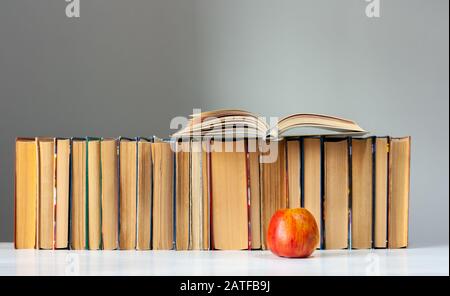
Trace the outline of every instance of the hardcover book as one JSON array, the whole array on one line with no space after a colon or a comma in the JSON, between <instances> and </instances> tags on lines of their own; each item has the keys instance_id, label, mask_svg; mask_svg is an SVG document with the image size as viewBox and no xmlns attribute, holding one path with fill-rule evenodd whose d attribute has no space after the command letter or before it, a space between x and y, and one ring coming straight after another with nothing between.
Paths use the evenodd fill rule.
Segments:
<instances>
[{"instance_id":1,"label":"hardcover book","mask_svg":"<svg viewBox=\"0 0 450 296\"><path fill-rule=\"evenodd\" d=\"M373 143L373 138L365 138L361 139L357 138L353 138L351 143L352 147L351 151L352 165L352 177L351 181L352 185L351 198L352 199L351 206L351 246L355 249L367 249L372 247L373 202Z\"/></svg>"},{"instance_id":2,"label":"hardcover book","mask_svg":"<svg viewBox=\"0 0 450 296\"><path fill-rule=\"evenodd\" d=\"M69 212L70 178L70 139L57 138L56 141L56 203L55 232L56 236L55 247L57 249L65 249L69 247L68 243L69 233Z\"/></svg>"},{"instance_id":3,"label":"hardcover book","mask_svg":"<svg viewBox=\"0 0 450 296\"><path fill-rule=\"evenodd\" d=\"M86 167L87 159L86 152L87 148L86 139L82 138L73 138L72 141L72 180L70 205L71 209L71 220L70 231L71 235L70 239L71 249L80 250L86 249L88 245L87 231L87 196Z\"/></svg>"},{"instance_id":4,"label":"hardcover book","mask_svg":"<svg viewBox=\"0 0 450 296\"><path fill-rule=\"evenodd\" d=\"M262 242L262 249L267 249L266 236L266 232L272 215L279 209L288 208L286 165L286 140L281 140L276 143L278 146L278 156L275 162L269 163L261 163L260 170L261 168L261 224L263 229L261 238ZM265 153L261 152L263 156Z\"/></svg>"},{"instance_id":5,"label":"hardcover book","mask_svg":"<svg viewBox=\"0 0 450 296\"><path fill-rule=\"evenodd\" d=\"M38 183L39 175L37 139L33 138L16 138L15 152L16 156L15 163L15 218L14 244L16 249L31 249L37 247L37 214L38 192L39 188Z\"/></svg>"},{"instance_id":6,"label":"hardcover book","mask_svg":"<svg viewBox=\"0 0 450 296\"><path fill-rule=\"evenodd\" d=\"M119 201L118 160L118 144L116 139L107 138L101 140L101 200L102 210L101 214L102 236L103 250L113 250L118 248L118 234L119 214L118 205Z\"/></svg>"},{"instance_id":7,"label":"hardcover book","mask_svg":"<svg viewBox=\"0 0 450 296\"><path fill-rule=\"evenodd\" d=\"M411 141L410 137L406 137L402 138L392 138L390 142L389 173L389 189L388 212L388 242L389 248L402 248L407 247L408 243L409 196L410 178L410 149Z\"/></svg>"},{"instance_id":8,"label":"hardcover book","mask_svg":"<svg viewBox=\"0 0 450 296\"><path fill-rule=\"evenodd\" d=\"M152 153L152 145L150 140L143 138L138 138L137 141L138 145L137 152L138 153L137 160L137 167L138 171L137 176L137 181L138 185L137 192L137 241L136 248L139 250L149 250L151 247L151 231L152 223L151 219L152 205Z\"/></svg>"},{"instance_id":9,"label":"hardcover book","mask_svg":"<svg viewBox=\"0 0 450 296\"><path fill-rule=\"evenodd\" d=\"M87 171L87 177L88 181L87 185L88 189L88 208L87 212L88 224L88 248L91 250L97 250L102 248L101 243L101 176L100 139L94 138L87 138L87 156L88 160Z\"/></svg>"},{"instance_id":10,"label":"hardcover book","mask_svg":"<svg viewBox=\"0 0 450 296\"><path fill-rule=\"evenodd\" d=\"M203 249L203 232L207 230L204 228L203 217L204 213L203 209L205 205L203 195L204 194L202 185L205 180L203 180L203 161L204 161L203 157L202 141L191 141L191 155L190 178L191 202L190 212L191 222L190 249L195 250Z\"/></svg>"},{"instance_id":11,"label":"hardcover book","mask_svg":"<svg viewBox=\"0 0 450 296\"><path fill-rule=\"evenodd\" d=\"M388 198L388 176L389 144L389 137L377 137L375 140L375 177L373 186L375 187L374 216L374 241L373 246L376 248L386 248L387 244L387 216L388 210L387 206Z\"/></svg>"},{"instance_id":12,"label":"hardcover book","mask_svg":"<svg viewBox=\"0 0 450 296\"><path fill-rule=\"evenodd\" d=\"M303 183L303 206L311 212L315 219L319 230L320 239L323 243L323 222L322 199L322 162L323 164L322 155L322 142L320 138L316 137L308 137L302 139L303 145L302 155ZM320 248L320 245L316 246Z\"/></svg>"},{"instance_id":13,"label":"hardcover book","mask_svg":"<svg viewBox=\"0 0 450 296\"><path fill-rule=\"evenodd\" d=\"M127 138L120 138L119 145L119 156L120 160L119 165L120 175L119 218L119 243L120 249L127 250L135 249L136 247L137 203L136 199L137 195L137 144L136 140Z\"/></svg>"},{"instance_id":14,"label":"hardcover book","mask_svg":"<svg viewBox=\"0 0 450 296\"><path fill-rule=\"evenodd\" d=\"M178 142L175 144L176 150L176 167L175 171L176 177L176 183L175 187L176 191L176 199L175 204L176 212L175 216L176 226L176 250L188 250L190 246L190 231L191 227L190 222L190 204L191 200L190 181L190 141L185 142Z\"/></svg>"},{"instance_id":15,"label":"hardcover book","mask_svg":"<svg viewBox=\"0 0 450 296\"><path fill-rule=\"evenodd\" d=\"M173 248L175 238L174 233L174 154L172 151L170 143L161 141L155 141L152 145L153 173L153 223L152 232L153 236L152 240L152 249L159 250L168 250Z\"/></svg>"},{"instance_id":16,"label":"hardcover book","mask_svg":"<svg viewBox=\"0 0 450 296\"><path fill-rule=\"evenodd\" d=\"M324 211L323 217L324 223L324 245L325 249L343 249L348 248L349 232L349 150L348 141L345 137L344 139L326 139L324 145L324 199L323 203Z\"/></svg>"},{"instance_id":17,"label":"hardcover book","mask_svg":"<svg viewBox=\"0 0 450 296\"><path fill-rule=\"evenodd\" d=\"M39 164L39 180L38 225L39 249L53 249L54 245L54 210L55 166L55 138L38 138Z\"/></svg>"},{"instance_id":18,"label":"hardcover book","mask_svg":"<svg viewBox=\"0 0 450 296\"><path fill-rule=\"evenodd\" d=\"M210 239L211 228L210 224L211 212L211 198L210 194L211 190L210 185L211 164L210 163L211 157L209 143L208 141L202 141L203 148L201 157L202 177L201 185L202 187L202 218L201 220L202 242L201 246L203 250L210 250Z\"/></svg>"},{"instance_id":19,"label":"hardcover book","mask_svg":"<svg viewBox=\"0 0 450 296\"><path fill-rule=\"evenodd\" d=\"M248 220L248 197L246 157L245 148L243 148L245 144L244 140L236 141L213 141L211 144L211 161L212 229L213 242L212 248L222 250L231 250L248 249L249 245ZM237 149L237 145L241 145L242 149Z\"/></svg>"},{"instance_id":20,"label":"hardcover book","mask_svg":"<svg viewBox=\"0 0 450 296\"><path fill-rule=\"evenodd\" d=\"M287 151L286 153L287 157L286 166L287 164L288 202L288 208L299 208L301 205L301 143L299 138L295 139L287 140L287 144L286 146Z\"/></svg>"},{"instance_id":21,"label":"hardcover book","mask_svg":"<svg viewBox=\"0 0 450 296\"><path fill-rule=\"evenodd\" d=\"M258 140L254 139L248 139L247 142L248 147L247 150L248 155L247 156L248 167L247 178L249 182L248 186L250 190L250 209L249 213L250 233L250 243L251 249L261 249L262 245L261 240L261 199L260 182L259 145Z\"/></svg>"}]
</instances>

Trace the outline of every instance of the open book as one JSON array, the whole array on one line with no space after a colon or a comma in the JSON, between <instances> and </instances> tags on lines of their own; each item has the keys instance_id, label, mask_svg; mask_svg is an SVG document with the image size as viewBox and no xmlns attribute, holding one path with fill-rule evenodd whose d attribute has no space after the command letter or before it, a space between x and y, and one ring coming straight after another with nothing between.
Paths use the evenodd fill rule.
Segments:
<instances>
[{"instance_id":1,"label":"open book","mask_svg":"<svg viewBox=\"0 0 450 296\"><path fill-rule=\"evenodd\" d=\"M342 134L351 135L362 135L368 133L353 121L337 117L326 115L303 113L292 114L281 119L271 126L267 122L265 118L250 112L242 110L226 109L222 110L208 111L192 115L186 127L173 134L174 138L191 137L238 137L261 138L278 138L286 136L292 136L305 135L305 129L313 130L312 135ZM302 128L304 132L293 132L298 128ZM322 130L317 133L316 129Z\"/></svg>"}]
</instances>

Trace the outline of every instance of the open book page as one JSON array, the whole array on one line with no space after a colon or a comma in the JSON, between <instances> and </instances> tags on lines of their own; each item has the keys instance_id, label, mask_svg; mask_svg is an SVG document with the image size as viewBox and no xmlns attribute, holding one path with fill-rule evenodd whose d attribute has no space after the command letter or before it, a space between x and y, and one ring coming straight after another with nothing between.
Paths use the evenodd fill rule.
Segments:
<instances>
[{"instance_id":1,"label":"open book page","mask_svg":"<svg viewBox=\"0 0 450 296\"><path fill-rule=\"evenodd\" d=\"M356 134L360 135L368 133L355 122L347 119L332 116L319 114L305 113L299 113L290 115L279 120L277 126L270 129L268 135L272 137L278 137L299 135L312 134L318 135L331 134Z\"/></svg>"},{"instance_id":2,"label":"open book page","mask_svg":"<svg viewBox=\"0 0 450 296\"><path fill-rule=\"evenodd\" d=\"M192 115L187 125L172 136L177 138L184 137L214 137L237 138L241 137L256 138L280 138L285 136L318 135L335 134L352 135L362 135L368 133L356 123L350 120L332 116L308 113L299 113L290 115L279 120L276 126L269 127L265 118L243 110L231 110L219 110L204 112ZM305 132L305 128L313 129L315 132Z\"/></svg>"}]
</instances>

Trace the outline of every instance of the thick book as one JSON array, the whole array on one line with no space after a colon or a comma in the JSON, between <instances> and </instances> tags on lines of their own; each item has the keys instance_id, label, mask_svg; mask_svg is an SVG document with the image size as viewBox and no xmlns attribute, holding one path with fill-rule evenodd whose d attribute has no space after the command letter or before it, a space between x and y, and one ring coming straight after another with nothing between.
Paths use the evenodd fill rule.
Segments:
<instances>
[{"instance_id":1,"label":"thick book","mask_svg":"<svg viewBox=\"0 0 450 296\"><path fill-rule=\"evenodd\" d=\"M15 146L15 215L14 245L16 249L32 249L37 247L36 243L37 233L37 215L38 191L39 187L38 183L39 175L37 140L34 138L17 138Z\"/></svg>"},{"instance_id":2,"label":"thick book","mask_svg":"<svg viewBox=\"0 0 450 296\"><path fill-rule=\"evenodd\" d=\"M205 231L203 223L203 210L204 204L203 193L203 177L202 170L203 172L202 142L193 140L191 143L191 160L190 173L191 207L190 206L191 211L190 215L191 219L190 245L190 249L195 250L199 250L203 248L203 231Z\"/></svg>"},{"instance_id":3,"label":"thick book","mask_svg":"<svg viewBox=\"0 0 450 296\"><path fill-rule=\"evenodd\" d=\"M55 138L38 138L39 162L39 205L38 203L39 210L38 219L39 231L38 235L39 239L39 249L53 249L54 245L54 199L55 177Z\"/></svg>"},{"instance_id":4,"label":"thick book","mask_svg":"<svg viewBox=\"0 0 450 296\"><path fill-rule=\"evenodd\" d=\"M69 211L70 167L70 139L57 138L56 141L56 196L55 235L55 249L63 249L68 248L69 220Z\"/></svg>"},{"instance_id":5,"label":"thick book","mask_svg":"<svg viewBox=\"0 0 450 296\"><path fill-rule=\"evenodd\" d=\"M86 139L82 138L72 138L72 154L71 193L70 203L71 211L70 215L71 219L70 232L70 245L72 249L79 250L86 249L88 245L87 232L88 234L87 225L87 192L86 171L87 157L86 153L87 147Z\"/></svg>"},{"instance_id":6,"label":"thick book","mask_svg":"<svg viewBox=\"0 0 450 296\"><path fill-rule=\"evenodd\" d=\"M351 143L352 177L351 184L352 182L351 196L352 200L351 217L351 247L355 249L367 249L372 247L373 219L373 160L373 138L353 138Z\"/></svg>"},{"instance_id":7,"label":"thick book","mask_svg":"<svg viewBox=\"0 0 450 296\"><path fill-rule=\"evenodd\" d=\"M392 138L390 142L389 169L389 185L388 216L388 244L389 248L402 248L407 247L408 243L409 196L410 184L410 151L411 141L410 137L406 137L402 138Z\"/></svg>"},{"instance_id":8,"label":"thick book","mask_svg":"<svg viewBox=\"0 0 450 296\"><path fill-rule=\"evenodd\" d=\"M116 139L108 138L101 140L101 193L102 201L101 199L102 211L101 217L102 233L103 250L113 250L118 248L118 232L119 214L118 207L119 198L118 163L118 144Z\"/></svg>"},{"instance_id":9,"label":"thick book","mask_svg":"<svg viewBox=\"0 0 450 296\"><path fill-rule=\"evenodd\" d=\"M91 250L96 250L101 249L101 202L100 159L100 139L91 138L87 138L87 174L88 184L87 182L88 193L87 197L88 201L87 222L88 220L88 248Z\"/></svg>"},{"instance_id":10,"label":"thick book","mask_svg":"<svg viewBox=\"0 0 450 296\"><path fill-rule=\"evenodd\" d=\"M88 248L91 250L96 250L101 249L101 176L101 164L100 139L96 138L87 138L87 177L88 181L87 185L88 191L88 209L87 213L88 225Z\"/></svg>"},{"instance_id":11,"label":"thick book","mask_svg":"<svg viewBox=\"0 0 450 296\"><path fill-rule=\"evenodd\" d=\"M303 193L303 206L311 212L315 219L319 229L320 241L323 241L322 198L322 150L321 139L317 137L307 137L302 140L303 144L302 157L303 166L302 167L303 175L302 173ZM320 248L320 245L316 246Z\"/></svg>"},{"instance_id":12,"label":"thick book","mask_svg":"<svg viewBox=\"0 0 450 296\"><path fill-rule=\"evenodd\" d=\"M211 218L210 203L211 199L210 192L210 178L209 180L210 172L210 145L209 141L203 141L202 144L202 173L202 222L201 220L202 228L202 241L201 248L204 250L210 250L210 231L211 233L210 224L210 216Z\"/></svg>"},{"instance_id":13,"label":"thick book","mask_svg":"<svg viewBox=\"0 0 450 296\"><path fill-rule=\"evenodd\" d=\"M136 248L139 250L149 250L151 247L151 231L152 223L151 219L152 197L152 162L151 141L144 138L138 138L137 159L137 185L138 183L137 192L137 239Z\"/></svg>"},{"instance_id":14,"label":"thick book","mask_svg":"<svg viewBox=\"0 0 450 296\"><path fill-rule=\"evenodd\" d=\"M367 132L353 121L337 117L326 115L303 113L292 114L281 119L273 126L269 126L262 116L243 110L229 109L223 109L193 114L191 119L186 126L173 135L175 138L184 137L207 136L212 137L216 136L235 137L277 138L294 133L296 128L316 128L326 130L329 134L342 133L346 133L355 135L360 134L364 134Z\"/></svg>"},{"instance_id":15,"label":"thick book","mask_svg":"<svg viewBox=\"0 0 450 296\"><path fill-rule=\"evenodd\" d=\"M261 236L262 244L262 249L267 249L266 239L267 241L267 231L270 220L273 214L279 209L285 208L288 206L287 191L286 162L286 140L282 140L275 142L278 150L276 161L270 162L260 163L261 175L261 215L262 237ZM266 152L261 152L262 156L266 155Z\"/></svg>"},{"instance_id":16,"label":"thick book","mask_svg":"<svg viewBox=\"0 0 450 296\"><path fill-rule=\"evenodd\" d=\"M374 230L373 248L386 248L387 244L387 214L388 210L387 206L388 200L388 183L389 137L377 137L375 140L375 165L374 169L375 177L373 186L375 187L374 214Z\"/></svg>"},{"instance_id":17,"label":"thick book","mask_svg":"<svg viewBox=\"0 0 450 296\"><path fill-rule=\"evenodd\" d=\"M245 140L239 140L237 141L215 141L211 142L211 169L212 229L212 248L222 250L233 250L248 249L249 244L248 223L248 198L247 175L247 156L245 150Z\"/></svg>"},{"instance_id":18,"label":"thick book","mask_svg":"<svg viewBox=\"0 0 450 296\"><path fill-rule=\"evenodd\" d=\"M286 150L287 149L286 155L287 159L286 164L287 168L288 198L288 208L299 208L301 205L301 146L300 139L295 139L287 140Z\"/></svg>"},{"instance_id":19,"label":"thick book","mask_svg":"<svg viewBox=\"0 0 450 296\"><path fill-rule=\"evenodd\" d=\"M120 175L119 216L119 245L121 250L130 250L136 248L136 221L137 203L136 199L137 195L137 144L136 140L127 138L120 138L119 145L119 165Z\"/></svg>"},{"instance_id":20,"label":"thick book","mask_svg":"<svg viewBox=\"0 0 450 296\"><path fill-rule=\"evenodd\" d=\"M250 190L250 211L249 215L250 231L250 241L251 249L261 249L261 205L260 182L259 147L259 142L255 139L248 139L248 146L247 151L248 167L247 178L249 182L248 186Z\"/></svg>"},{"instance_id":21,"label":"thick book","mask_svg":"<svg viewBox=\"0 0 450 296\"><path fill-rule=\"evenodd\" d=\"M323 203L324 207L324 245L326 249L343 249L348 248L349 232L349 150L348 141L345 137L344 139L326 139L324 143L324 199Z\"/></svg>"},{"instance_id":22,"label":"thick book","mask_svg":"<svg viewBox=\"0 0 450 296\"><path fill-rule=\"evenodd\" d=\"M175 185L176 193L175 207L176 211L175 218L176 237L175 242L176 242L175 246L177 250L188 250L190 245L190 171L190 141L185 142L177 142L175 145L176 148L175 153L175 158L176 167L175 171L176 179Z\"/></svg>"},{"instance_id":23,"label":"thick book","mask_svg":"<svg viewBox=\"0 0 450 296\"><path fill-rule=\"evenodd\" d=\"M159 141L155 141L152 145L153 173L153 208L152 249L159 250L168 250L173 248L175 236L174 235L174 154L170 143Z\"/></svg>"},{"instance_id":24,"label":"thick book","mask_svg":"<svg viewBox=\"0 0 450 296\"><path fill-rule=\"evenodd\" d=\"M208 152L209 146L209 141L194 140L193 138L190 142L190 206L190 228L189 249L196 250L205 250L209 249L210 237L209 238L210 228L210 207L209 184L209 156Z\"/></svg>"}]
</instances>

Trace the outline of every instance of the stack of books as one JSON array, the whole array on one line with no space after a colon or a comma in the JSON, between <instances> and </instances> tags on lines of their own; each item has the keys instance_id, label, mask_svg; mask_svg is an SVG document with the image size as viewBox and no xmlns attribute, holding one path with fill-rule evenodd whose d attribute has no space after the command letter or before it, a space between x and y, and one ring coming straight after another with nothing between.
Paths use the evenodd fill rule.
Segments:
<instances>
[{"instance_id":1,"label":"stack of books","mask_svg":"<svg viewBox=\"0 0 450 296\"><path fill-rule=\"evenodd\" d=\"M193 117L188 126L166 141L155 138L17 138L16 144L15 189L15 248L98 250L129 249L144 250L210 250L266 249L266 231L271 217L276 210L282 208L306 207L314 215L319 226L321 239L318 248L331 249L404 248L408 243L408 219L410 164L410 138L364 137L365 132L354 122L332 117L307 114L297 114L278 121L278 130L270 129L251 113L235 110L222 110ZM306 126L334 130L335 134L294 136L286 134L289 129ZM218 134L226 137L217 139Z\"/></svg>"}]
</instances>

